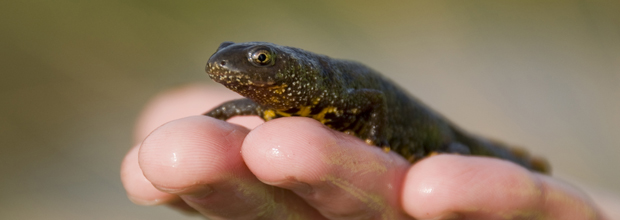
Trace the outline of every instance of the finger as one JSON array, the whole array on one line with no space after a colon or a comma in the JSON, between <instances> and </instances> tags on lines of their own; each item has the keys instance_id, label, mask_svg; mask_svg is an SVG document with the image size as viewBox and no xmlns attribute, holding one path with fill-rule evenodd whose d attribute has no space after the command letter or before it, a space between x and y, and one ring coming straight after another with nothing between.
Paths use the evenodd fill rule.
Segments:
<instances>
[{"instance_id":1,"label":"finger","mask_svg":"<svg viewBox=\"0 0 620 220\"><path fill-rule=\"evenodd\" d=\"M162 126L149 135L142 144L139 155L139 162L146 178L158 189L168 193L179 195L189 205L207 217L217 219L241 219L252 218L277 219L295 216L310 216L314 219L320 219L315 211L291 192L266 185L257 180L245 165L239 152L243 140L249 131L243 127L204 116L193 116L187 118L176 120Z\"/></svg>"},{"instance_id":2,"label":"finger","mask_svg":"<svg viewBox=\"0 0 620 220\"><path fill-rule=\"evenodd\" d=\"M586 204L580 198L558 191L556 186L549 185L550 178L535 174L515 164L494 158L468 157L453 155L439 155L422 160L411 168L406 177L403 190L403 206L408 213L417 219L448 219L452 218L467 219L596 219L595 211L585 207L593 207ZM553 205L553 198L559 197L571 206L570 210ZM560 209L565 213L555 213Z\"/></svg>"},{"instance_id":3,"label":"finger","mask_svg":"<svg viewBox=\"0 0 620 220\"><path fill-rule=\"evenodd\" d=\"M597 207L593 201L584 193L578 190L573 186L567 183L551 177L549 176L538 174L534 174L542 183L544 194L543 198L545 205L543 209L551 219L608 219Z\"/></svg>"},{"instance_id":4,"label":"finger","mask_svg":"<svg viewBox=\"0 0 620 220\"><path fill-rule=\"evenodd\" d=\"M286 188L292 190L329 219L393 219L406 218L400 209L399 196L402 179L410 164L401 157L393 153L387 154L379 148L368 145L356 137L332 130L312 119L296 117L290 117L273 120L256 128L247 136L242 149L242 154L249 168L261 181L274 186Z\"/></svg>"},{"instance_id":5,"label":"finger","mask_svg":"<svg viewBox=\"0 0 620 220\"><path fill-rule=\"evenodd\" d=\"M163 124L169 121L193 115L201 114L220 103L230 99L240 98L239 95L229 90L200 84L191 84L166 91L153 98L145 108L136 124L134 135L135 141L139 143L153 130ZM123 163L121 171L122 180L127 192L128 197L136 204L145 205L153 205L166 204L182 211L195 211L177 196L173 194L164 193L154 188L150 182L146 179L138 165L138 145L131 150L126 156ZM240 124L252 128L263 122L256 117L238 117L231 120L234 123Z\"/></svg>"},{"instance_id":6,"label":"finger","mask_svg":"<svg viewBox=\"0 0 620 220\"><path fill-rule=\"evenodd\" d=\"M223 88L198 84L192 84L167 91L154 97L147 105L136 123L135 135L135 142L139 143L150 133L155 129L167 122L189 116L202 114L214 107L228 100L241 98L241 96L229 90ZM263 122L259 117L245 116L243 117L235 117L228 122L239 124L252 129Z\"/></svg>"},{"instance_id":7,"label":"finger","mask_svg":"<svg viewBox=\"0 0 620 220\"><path fill-rule=\"evenodd\" d=\"M138 163L138 156L139 146L134 146L125 157L121 166L121 179L129 199L133 202L140 205L157 205L169 203L181 200L178 196L157 190L143 174Z\"/></svg>"}]
</instances>

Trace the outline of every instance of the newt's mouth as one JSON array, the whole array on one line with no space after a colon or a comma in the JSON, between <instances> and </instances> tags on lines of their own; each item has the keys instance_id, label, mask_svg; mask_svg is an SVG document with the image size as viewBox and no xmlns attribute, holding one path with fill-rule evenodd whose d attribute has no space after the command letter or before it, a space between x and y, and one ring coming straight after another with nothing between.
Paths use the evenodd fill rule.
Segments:
<instances>
[{"instance_id":1,"label":"newt's mouth","mask_svg":"<svg viewBox=\"0 0 620 220\"><path fill-rule=\"evenodd\" d=\"M257 87L273 86L277 81L271 77L261 77L261 74L257 74L247 71L240 71L230 68L226 66L224 61L217 63L208 62L206 67L206 71L210 78L217 82L221 84L228 85L259 86Z\"/></svg>"}]
</instances>

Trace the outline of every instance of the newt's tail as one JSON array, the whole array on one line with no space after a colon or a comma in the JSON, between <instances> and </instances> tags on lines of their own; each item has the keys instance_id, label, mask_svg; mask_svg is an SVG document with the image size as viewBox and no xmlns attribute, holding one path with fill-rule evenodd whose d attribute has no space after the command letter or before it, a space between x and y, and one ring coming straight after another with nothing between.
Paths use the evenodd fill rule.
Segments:
<instances>
[{"instance_id":1,"label":"newt's tail","mask_svg":"<svg viewBox=\"0 0 620 220\"><path fill-rule=\"evenodd\" d=\"M491 154L490 156L506 159L521 165L531 170L536 171L541 173L550 174L551 168L547 160L541 157L534 156L530 155L528 151L521 147L509 146L500 142L496 141L486 140L478 137L480 143L485 146L486 150Z\"/></svg>"},{"instance_id":2,"label":"newt's tail","mask_svg":"<svg viewBox=\"0 0 620 220\"><path fill-rule=\"evenodd\" d=\"M459 139L465 143L470 149L472 155L489 156L508 160L516 163L530 170L546 174L550 174L551 168L548 162L543 158L530 155L524 148L510 146L498 141L494 141L470 135L466 135L461 132L456 132Z\"/></svg>"}]
</instances>

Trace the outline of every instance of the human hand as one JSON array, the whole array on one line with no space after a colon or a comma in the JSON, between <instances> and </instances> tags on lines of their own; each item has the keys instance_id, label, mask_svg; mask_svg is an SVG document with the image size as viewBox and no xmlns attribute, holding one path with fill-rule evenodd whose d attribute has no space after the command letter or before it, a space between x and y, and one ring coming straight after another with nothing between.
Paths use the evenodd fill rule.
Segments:
<instances>
[{"instance_id":1,"label":"human hand","mask_svg":"<svg viewBox=\"0 0 620 220\"><path fill-rule=\"evenodd\" d=\"M153 101L140 120L136 131L138 144L126 156L120 173L129 197L136 203L145 205L166 204L191 212L197 212L211 219L602 219L601 214L585 195L574 188L551 177L530 172L512 163L497 159L451 155L440 155L427 158L412 166L396 153L384 153L380 148L369 146L355 137L334 131L313 120L305 118L281 118L263 124L253 130L204 116L194 116L175 120L158 127L168 121L187 116L200 114L233 97L223 90L193 86L167 93ZM256 118L233 118L231 121L251 127L258 123Z\"/></svg>"}]
</instances>

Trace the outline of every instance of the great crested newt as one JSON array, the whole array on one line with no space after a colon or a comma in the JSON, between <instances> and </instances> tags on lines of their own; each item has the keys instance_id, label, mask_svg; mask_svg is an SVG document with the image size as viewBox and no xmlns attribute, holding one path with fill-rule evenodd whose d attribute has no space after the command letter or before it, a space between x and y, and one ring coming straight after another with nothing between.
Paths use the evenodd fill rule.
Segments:
<instances>
[{"instance_id":1,"label":"great crested newt","mask_svg":"<svg viewBox=\"0 0 620 220\"><path fill-rule=\"evenodd\" d=\"M242 43L224 42L210 58L206 66L206 70L210 78L247 98L228 101L209 111L205 115L224 120L241 115L256 115L267 121L277 118L294 116L309 117L315 119L330 128L357 136L368 144L383 148L386 152L392 150L403 156L413 163L425 157L439 153L452 153L493 157L512 161L528 169L548 174L550 169L545 160L531 156L519 148L514 148L467 133L422 103L396 84L376 71L358 62L331 58L300 49L263 42L250 42Z\"/></svg>"}]
</instances>

